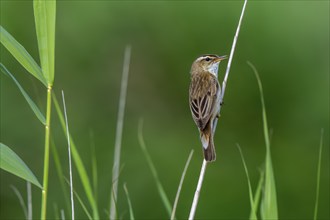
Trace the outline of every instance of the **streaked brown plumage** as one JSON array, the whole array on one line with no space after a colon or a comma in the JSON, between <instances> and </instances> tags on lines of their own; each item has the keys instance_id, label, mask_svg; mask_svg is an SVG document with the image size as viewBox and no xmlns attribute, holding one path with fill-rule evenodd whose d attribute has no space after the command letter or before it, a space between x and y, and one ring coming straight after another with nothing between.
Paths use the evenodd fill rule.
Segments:
<instances>
[{"instance_id":1,"label":"streaked brown plumage","mask_svg":"<svg viewBox=\"0 0 330 220\"><path fill-rule=\"evenodd\" d=\"M220 61L226 58L225 56L220 57L216 55L203 55L195 60L192 65L191 72L191 82L189 92L189 102L192 116L199 130L204 152L204 157L206 161L213 161L216 159L216 155L213 140L214 128L213 128L215 120L218 116L220 108L220 94L221 92L220 85L217 78L218 64L219 66Z\"/></svg>"}]
</instances>

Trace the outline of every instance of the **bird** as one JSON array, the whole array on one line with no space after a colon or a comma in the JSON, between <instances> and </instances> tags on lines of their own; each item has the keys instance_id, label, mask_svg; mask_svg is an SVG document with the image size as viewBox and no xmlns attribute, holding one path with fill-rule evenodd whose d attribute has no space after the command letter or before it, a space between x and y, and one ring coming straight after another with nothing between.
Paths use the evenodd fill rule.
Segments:
<instances>
[{"instance_id":1,"label":"bird","mask_svg":"<svg viewBox=\"0 0 330 220\"><path fill-rule=\"evenodd\" d=\"M221 88L218 79L218 69L221 61L227 58L227 56L220 56L213 54L208 54L198 57L192 64L190 72L191 76L191 80L189 90L189 103L192 116L193 119L198 128L203 149L204 155L204 159L208 162L216 161L216 155L213 138L215 127L215 123L220 116L221 94Z\"/></svg>"}]
</instances>

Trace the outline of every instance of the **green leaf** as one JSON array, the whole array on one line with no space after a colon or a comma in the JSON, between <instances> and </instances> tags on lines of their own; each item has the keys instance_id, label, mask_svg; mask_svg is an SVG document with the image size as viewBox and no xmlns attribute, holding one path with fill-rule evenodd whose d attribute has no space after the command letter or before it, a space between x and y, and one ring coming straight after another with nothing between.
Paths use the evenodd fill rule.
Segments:
<instances>
[{"instance_id":1,"label":"green leaf","mask_svg":"<svg viewBox=\"0 0 330 220\"><path fill-rule=\"evenodd\" d=\"M254 210L256 212L258 209L259 203L264 182L264 171L262 170L260 174L260 176L256 191L254 197L253 204L253 208L251 211L249 219L253 219L253 217L254 217L256 213L252 213L252 210Z\"/></svg>"},{"instance_id":2,"label":"green leaf","mask_svg":"<svg viewBox=\"0 0 330 220\"><path fill-rule=\"evenodd\" d=\"M42 188L41 184L40 184L35 176L32 172L19 156L7 146L2 143L0 143L0 150L1 154L0 161L0 168L9 172L28 181L37 186L40 188Z\"/></svg>"},{"instance_id":3,"label":"green leaf","mask_svg":"<svg viewBox=\"0 0 330 220\"><path fill-rule=\"evenodd\" d=\"M11 78L15 83L21 92L24 97L35 114L42 124L46 125L46 120L44 116L41 112L39 108L37 106L32 100L19 83L15 78L1 62L0 64L0 68L2 72Z\"/></svg>"},{"instance_id":4,"label":"green leaf","mask_svg":"<svg viewBox=\"0 0 330 220\"><path fill-rule=\"evenodd\" d=\"M76 146L71 136L70 137L71 148L72 156L74 161L79 175L86 194L86 195L91 206L93 211L93 219L99 219L98 209L97 207L97 203L93 195L92 187L88 175L78 151ZM66 127L64 117L62 112L55 95L54 96L54 92L52 97L54 102L54 105L61 123L64 134L66 135Z\"/></svg>"},{"instance_id":5,"label":"green leaf","mask_svg":"<svg viewBox=\"0 0 330 220\"><path fill-rule=\"evenodd\" d=\"M33 0L33 2L36 27L36 31L37 35L40 59L42 70L48 84L52 85L54 80L54 73L55 51L55 28L56 6L56 1Z\"/></svg>"},{"instance_id":6,"label":"green leaf","mask_svg":"<svg viewBox=\"0 0 330 220\"><path fill-rule=\"evenodd\" d=\"M314 210L314 220L317 220L318 210L319 195L320 189L320 185L321 171L322 155L323 141L324 131L322 128L321 133L320 141L319 152L318 161L317 176L316 183L317 181L316 188L316 198Z\"/></svg>"},{"instance_id":7,"label":"green leaf","mask_svg":"<svg viewBox=\"0 0 330 220\"><path fill-rule=\"evenodd\" d=\"M158 192L165 207L167 212L168 212L169 217L171 217L172 211L171 203L170 203L168 198L163 187L159 178L158 175L157 171L149 153L146 146L143 136L142 130L143 124L143 120L140 120L138 130L138 138L140 146L145 156L150 169L155 180L158 191Z\"/></svg>"},{"instance_id":8,"label":"green leaf","mask_svg":"<svg viewBox=\"0 0 330 220\"><path fill-rule=\"evenodd\" d=\"M89 220L92 220L93 219L91 215L86 207L86 206L83 201L80 197L78 193L74 190L74 193L80 204L83 209Z\"/></svg>"},{"instance_id":9,"label":"green leaf","mask_svg":"<svg viewBox=\"0 0 330 220\"><path fill-rule=\"evenodd\" d=\"M261 206L261 215L263 219L278 219L278 214L277 201L275 181L273 169L272 164L270 146L269 131L267 121L265 104L263 94L263 90L261 81L258 73L256 69L252 63L248 62L248 64L252 69L256 77L258 84L260 93L260 97L262 106L262 112L263 126L266 149L265 170L265 179L264 192L262 201Z\"/></svg>"},{"instance_id":10,"label":"green leaf","mask_svg":"<svg viewBox=\"0 0 330 220\"><path fill-rule=\"evenodd\" d=\"M265 178L264 193L262 202L261 211L264 220L265 219L278 219L277 201L276 192L275 180L273 170L270 154L266 154Z\"/></svg>"},{"instance_id":11,"label":"green leaf","mask_svg":"<svg viewBox=\"0 0 330 220\"><path fill-rule=\"evenodd\" d=\"M251 220L254 219L256 220L257 218L257 207L254 206L255 202L253 196L253 194L251 184L249 174L242 151L239 145L240 144L237 144L243 164L247 179L248 183L249 194L251 210L250 217L249 219Z\"/></svg>"},{"instance_id":12,"label":"green leaf","mask_svg":"<svg viewBox=\"0 0 330 220\"><path fill-rule=\"evenodd\" d=\"M95 151L95 147L94 134L91 130L90 133L90 145L91 153L92 171L92 178L94 194L94 197L97 201L98 183L97 164L96 154Z\"/></svg>"},{"instance_id":13,"label":"green leaf","mask_svg":"<svg viewBox=\"0 0 330 220\"><path fill-rule=\"evenodd\" d=\"M0 41L22 66L30 73L39 80L46 86L47 86L47 84L46 80L43 75L41 69L32 57L20 43L16 41L14 37L7 32L1 25L0 28Z\"/></svg>"}]
</instances>

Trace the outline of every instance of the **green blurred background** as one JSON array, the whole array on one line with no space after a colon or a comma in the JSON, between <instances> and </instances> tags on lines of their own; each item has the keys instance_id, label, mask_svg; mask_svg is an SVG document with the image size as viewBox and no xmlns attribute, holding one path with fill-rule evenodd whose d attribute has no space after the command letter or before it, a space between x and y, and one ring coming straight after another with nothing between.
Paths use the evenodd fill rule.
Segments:
<instances>
[{"instance_id":1,"label":"green blurred background","mask_svg":"<svg viewBox=\"0 0 330 220\"><path fill-rule=\"evenodd\" d=\"M137 139L137 128L140 117L144 120L144 138L166 192L173 203L182 171L191 149L195 150L184 184L176 216L181 219L188 216L202 161L202 152L197 130L193 122L188 105L189 70L194 59L204 53L229 54L243 1L236 1L58 1L57 6L56 33L56 61L54 90L59 98L61 89L65 90L70 130L91 177L91 132L96 148L98 171L98 205L101 218L106 218L105 210L109 209L112 164L121 75L125 44L131 44L132 51L123 136L118 206L120 218L129 218L127 203L122 185L126 181L136 218L142 219L168 218L156 188L155 183ZM196 215L200 219L247 219L250 211L247 182L236 142L241 145L250 173L254 191L265 156L260 99L256 79L246 61L251 61L258 69L263 84L268 120L272 133L271 142L272 154L277 190L279 214L280 219L311 219L314 211L318 153L321 129L324 128L324 147L322 163L319 215L320 219L329 219L329 5L329 1L250 1L247 7L230 73L223 107L215 138L217 161L208 166ZM42 182L44 129L31 110L11 79L1 74L1 141L12 148L28 165ZM1 25L19 41L35 59L39 60L32 5L32 1L1 1ZM26 185L24 181L1 170L1 219L23 218L24 214L10 186L15 186L26 196ZM45 112L45 89L1 46L1 60L38 104ZM48 210L48 217L55 217L53 205L64 208L63 197L53 161L51 159ZM64 167L68 163L66 142L54 109L52 120L52 131ZM35 218L39 217L41 193L38 188L33 187L33 209ZM87 202L78 174L74 167L74 186L82 198ZM76 201L76 218L85 218L82 208ZM227 61L220 64L219 75L222 81Z\"/></svg>"}]
</instances>

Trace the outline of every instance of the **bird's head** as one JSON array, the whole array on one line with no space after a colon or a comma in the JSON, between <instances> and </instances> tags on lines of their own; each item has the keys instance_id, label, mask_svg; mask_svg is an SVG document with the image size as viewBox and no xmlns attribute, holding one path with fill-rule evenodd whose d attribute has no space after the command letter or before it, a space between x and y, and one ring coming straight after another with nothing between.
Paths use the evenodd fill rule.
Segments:
<instances>
[{"instance_id":1,"label":"bird's head","mask_svg":"<svg viewBox=\"0 0 330 220\"><path fill-rule=\"evenodd\" d=\"M212 54L206 54L208 55L203 55L199 57L193 62L191 70L191 74L194 74L202 72L208 72L216 76L217 78L218 73L218 69L219 63L223 60L227 58L227 55L223 56L220 56Z\"/></svg>"}]
</instances>

